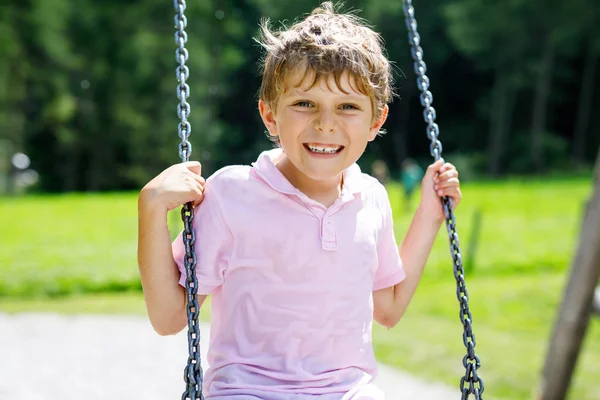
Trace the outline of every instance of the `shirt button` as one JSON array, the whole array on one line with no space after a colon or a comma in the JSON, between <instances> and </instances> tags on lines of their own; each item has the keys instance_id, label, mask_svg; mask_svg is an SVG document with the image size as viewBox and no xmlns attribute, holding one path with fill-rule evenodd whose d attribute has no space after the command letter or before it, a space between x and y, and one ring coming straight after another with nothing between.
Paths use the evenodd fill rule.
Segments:
<instances>
[{"instance_id":1,"label":"shirt button","mask_svg":"<svg viewBox=\"0 0 600 400\"><path fill-rule=\"evenodd\" d=\"M322 244L322 248L325 250L337 250L337 244L336 242L324 241Z\"/></svg>"}]
</instances>

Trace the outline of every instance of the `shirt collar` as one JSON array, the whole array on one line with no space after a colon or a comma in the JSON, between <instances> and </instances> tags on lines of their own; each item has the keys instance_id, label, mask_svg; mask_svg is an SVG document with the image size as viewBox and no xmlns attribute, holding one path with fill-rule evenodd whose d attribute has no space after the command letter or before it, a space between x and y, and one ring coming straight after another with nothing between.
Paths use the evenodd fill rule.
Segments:
<instances>
[{"instance_id":1,"label":"shirt collar","mask_svg":"<svg viewBox=\"0 0 600 400\"><path fill-rule=\"evenodd\" d=\"M252 165L254 169L260 177L274 189L282 193L298 195L301 192L293 186L275 165L283 156L283 151L279 148L263 151ZM366 174L362 173L360 168L355 162L343 172L344 180L342 191L342 198L346 195L352 196L361 192L376 182L376 179Z\"/></svg>"}]
</instances>

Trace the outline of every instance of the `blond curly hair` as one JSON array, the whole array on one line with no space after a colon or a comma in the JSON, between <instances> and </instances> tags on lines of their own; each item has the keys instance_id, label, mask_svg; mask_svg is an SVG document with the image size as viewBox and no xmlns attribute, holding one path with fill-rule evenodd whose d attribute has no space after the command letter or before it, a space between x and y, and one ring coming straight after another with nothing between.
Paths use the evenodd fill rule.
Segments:
<instances>
[{"instance_id":1,"label":"blond curly hair","mask_svg":"<svg viewBox=\"0 0 600 400\"><path fill-rule=\"evenodd\" d=\"M339 89L344 92L341 86L342 73L347 72L354 78L357 90L370 97L374 112L373 118L378 119L386 104L393 98L392 73L391 64L385 54L381 36L368 26L365 21L351 13L338 13L335 6L330 2L325 2L315 9L305 18L288 29L284 28L278 31L271 30L269 20L263 20L261 24L260 35L256 40L264 48L264 56L261 63L262 81L259 98L276 110L279 98L286 89L289 77L299 71L304 74L300 83L309 77L313 79L311 87L321 79L332 74Z\"/></svg>"}]
</instances>

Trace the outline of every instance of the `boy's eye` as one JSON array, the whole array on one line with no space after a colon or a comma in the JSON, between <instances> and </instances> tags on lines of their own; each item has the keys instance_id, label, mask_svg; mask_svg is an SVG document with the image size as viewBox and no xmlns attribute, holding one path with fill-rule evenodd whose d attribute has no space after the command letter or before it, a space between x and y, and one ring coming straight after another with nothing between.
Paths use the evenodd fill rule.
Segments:
<instances>
[{"instance_id":1,"label":"boy's eye","mask_svg":"<svg viewBox=\"0 0 600 400\"><path fill-rule=\"evenodd\" d=\"M306 101L300 101L294 104L295 106L306 107L312 107L312 104L310 102Z\"/></svg>"},{"instance_id":2,"label":"boy's eye","mask_svg":"<svg viewBox=\"0 0 600 400\"><path fill-rule=\"evenodd\" d=\"M340 107L344 110L354 110L358 109L358 107L352 104L345 104Z\"/></svg>"}]
</instances>

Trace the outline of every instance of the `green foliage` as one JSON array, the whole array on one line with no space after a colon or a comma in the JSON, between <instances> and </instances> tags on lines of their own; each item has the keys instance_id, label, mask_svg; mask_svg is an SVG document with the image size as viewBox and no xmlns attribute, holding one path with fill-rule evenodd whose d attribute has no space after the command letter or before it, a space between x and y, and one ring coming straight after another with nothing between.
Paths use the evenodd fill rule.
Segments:
<instances>
[{"instance_id":1,"label":"green foliage","mask_svg":"<svg viewBox=\"0 0 600 400\"><path fill-rule=\"evenodd\" d=\"M136 189L167 166L178 161L173 13L172 3L156 0L116 1L79 1L76 7L68 0L32 0L5 4L0 19L0 140L9 140L12 151L26 151L40 175L39 191L74 191ZM535 81L540 69L541 49L549 42L557 49L556 73L548 100L549 114L561 112L561 118L548 117L546 131L556 133L570 153L579 100L579 87L572 82L581 76L582 58L588 49L598 56L597 29L598 3L591 0L541 2L517 0L493 3L474 0L433 1L414 3L445 151L490 158L490 142L493 132L529 130ZM262 17L290 24L313 9L319 3L303 0L290 3L271 0L203 0L187 2L190 81L193 158L202 161L208 174L226 164L252 162L259 151L269 146L256 107L256 94L260 84L258 67L261 51L253 40ZM398 97L392 105L386 134L368 148L366 159L384 159L392 169L398 168L403 158L426 156L428 150L400 1L348 0L341 10L358 10L382 35L394 67ZM600 141L597 123L591 123L585 141L594 149ZM524 146L523 158L528 158L531 144L507 134L507 147ZM529 173L530 161L525 159L503 171ZM563 167L562 158L558 164L550 151L544 157L551 168ZM509 100L516 96L521 98L515 108ZM492 89L500 96L494 103ZM583 161L591 162L592 150ZM498 104L509 104L499 112ZM499 124L506 128L488 129Z\"/></svg>"},{"instance_id":2,"label":"green foliage","mask_svg":"<svg viewBox=\"0 0 600 400\"><path fill-rule=\"evenodd\" d=\"M552 166L556 169L569 170L569 147L566 139L554 133L548 133L542 134L542 146L546 155L552 162ZM526 132L517 132L513 141L513 145L510 150L511 154L511 161L506 170L510 173L517 174L523 171L530 170L534 167L529 154L529 146L528 137Z\"/></svg>"}]
</instances>

